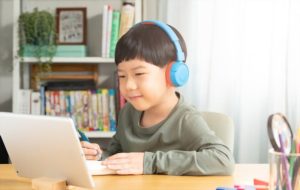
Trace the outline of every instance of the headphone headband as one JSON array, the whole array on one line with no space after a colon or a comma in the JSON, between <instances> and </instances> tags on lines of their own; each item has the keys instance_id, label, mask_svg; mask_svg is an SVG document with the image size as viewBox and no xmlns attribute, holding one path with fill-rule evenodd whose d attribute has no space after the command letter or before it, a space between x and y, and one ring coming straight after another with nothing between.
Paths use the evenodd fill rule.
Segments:
<instances>
[{"instance_id":1,"label":"headphone headband","mask_svg":"<svg viewBox=\"0 0 300 190\"><path fill-rule=\"evenodd\" d=\"M180 46L179 40L176 34L171 27L164 23L160 21L152 20L144 20L146 21L142 21L141 24L151 24L156 25L162 29L167 34L174 45L176 50L177 60L175 61L179 61L184 62L185 58L184 52L182 51L181 44Z\"/></svg>"},{"instance_id":2,"label":"headphone headband","mask_svg":"<svg viewBox=\"0 0 300 190\"><path fill-rule=\"evenodd\" d=\"M168 25L162 22L154 20L147 20L140 23L142 24L155 25L157 26L165 32L173 44L174 44L176 52L176 61L169 63L168 63L166 71L166 78L167 84L173 86L178 87L183 85L187 82L189 75L189 71L187 65L183 62L185 62L185 55L183 51L182 50L178 37L171 27Z\"/></svg>"}]
</instances>

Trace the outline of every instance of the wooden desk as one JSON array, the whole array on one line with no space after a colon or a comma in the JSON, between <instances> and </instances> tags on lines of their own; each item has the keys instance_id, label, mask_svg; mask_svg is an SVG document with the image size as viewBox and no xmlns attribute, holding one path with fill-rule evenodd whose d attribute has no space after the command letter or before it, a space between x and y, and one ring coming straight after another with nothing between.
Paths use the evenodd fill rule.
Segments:
<instances>
[{"instance_id":1,"label":"wooden desk","mask_svg":"<svg viewBox=\"0 0 300 190\"><path fill-rule=\"evenodd\" d=\"M201 177L197 176L177 176L155 175L147 175L125 176L111 175L113 176L93 176L96 183L96 189L105 190L146 190L150 189L161 190L169 189L174 190L183 190L181 189L190 190L214 190L218 187L222 186L231 187L235 184L244 185L253 185L253 178L257 178L263 180L268 181L268 176L269 172L267 164L237 164L235 170L234 176L205 176ZM2 164L0 167L0 190L31 190L31 180L24 178L18 177L15 172L11 165L7 164Z\"/></svg>"}]
</instances>

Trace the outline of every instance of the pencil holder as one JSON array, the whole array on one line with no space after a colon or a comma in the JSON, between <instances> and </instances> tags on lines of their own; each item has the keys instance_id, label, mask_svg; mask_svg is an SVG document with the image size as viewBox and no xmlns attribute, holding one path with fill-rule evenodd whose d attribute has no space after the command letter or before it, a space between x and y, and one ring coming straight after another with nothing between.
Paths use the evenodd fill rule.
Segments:
<instances>
[{"instance_id":1,"label":"pencil holder","mask_svg":"<svg viewBox=\"0 0 300 190\"><path fill-rule=\"evenodd\" d=\"M269 190L300 190L300 158L300 154L293 153L287 154L279 152L277 152L272 149L269 152L269 159L270 173L269 186Z\"/></svg>"}]
</instances>

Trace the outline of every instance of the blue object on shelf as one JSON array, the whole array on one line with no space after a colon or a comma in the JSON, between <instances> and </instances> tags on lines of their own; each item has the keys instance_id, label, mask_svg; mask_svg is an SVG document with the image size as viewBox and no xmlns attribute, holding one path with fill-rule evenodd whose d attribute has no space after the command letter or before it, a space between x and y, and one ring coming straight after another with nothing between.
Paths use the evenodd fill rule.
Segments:
<instances>
[{"instance_id":1,"label":"blue object on shelf","mask_svg":"<svg viewBox=\"0 0 300 190\"><path fill-rule=\"evenodd\" d=\"M87 55L87 50L85 45L57 45L56 47L56 51L54 57L86 57ZM23 56L26 57L36 57L38 51L41 51L41 56L46 58L48 50L48 46L44 46L39 50L37 46L31 45L25 45L23 49Z\"/></svg>"}]
</instances>

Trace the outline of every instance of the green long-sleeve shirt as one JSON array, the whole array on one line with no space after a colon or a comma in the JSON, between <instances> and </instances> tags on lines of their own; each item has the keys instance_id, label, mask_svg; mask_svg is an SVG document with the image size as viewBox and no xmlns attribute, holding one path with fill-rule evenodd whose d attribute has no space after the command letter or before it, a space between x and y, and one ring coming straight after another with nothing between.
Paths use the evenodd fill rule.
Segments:
<instances>
[{"instance_id":1,"label":"green long-sleeve shirt","mask_svg":"<svg viewBox=\"0 0 300 190\"><path fill-rule=\"evenodd\" d=\"M210 130L198 111L194 108L185 104L183 98L179 96L179 100L177 104L166 119L159 123L149 128L142 128L140 124L142 113L134 108L131 104L127 103L119 114L117 131L109 144L107 151L104 152L102 158L121 152L145 152L144 159L144 174L158 174L181 175L228 175L232 174L234 167L234 159L228 147L224 145L222 141Z\"/></svg>"}]
</instances>

